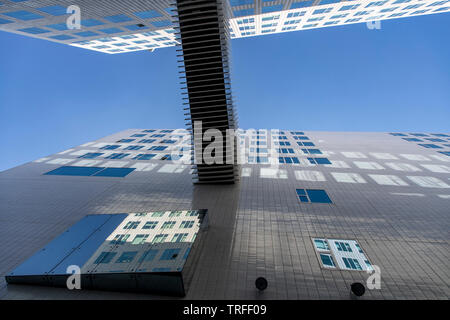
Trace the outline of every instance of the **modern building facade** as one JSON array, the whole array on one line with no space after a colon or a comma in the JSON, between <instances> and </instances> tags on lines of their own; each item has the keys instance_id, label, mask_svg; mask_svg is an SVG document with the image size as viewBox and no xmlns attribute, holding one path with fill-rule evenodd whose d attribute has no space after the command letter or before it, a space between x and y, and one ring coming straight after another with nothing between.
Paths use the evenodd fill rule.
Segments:
<instances>
[{"instance_id":1,"label":"modern building facade","mask_svg":"<svg viewBox=\"0 0 450 320\"><path fill-rule=\"evenodd\" d=\"M84 270L104 270L108 273L139 264L146 259L140 254L152 250L150 266L160 272L170 272L183 267L186 249L195 236L195 230L180 232L199 225L185 217L187 213L207 209L208 225L201 242L185 294L186 299L350 299L350 284L362 282L368 289L362 299L449 299L448 241L450 197L450 133L396 133L238 130L240 179L233 184L223 185L192 184L190 157L191 137L186 130L129 129L37 160L0 173L0 237L2 244L0 266L0 299L109 299L154 299L167 298L166 294L132 293L87 289L84 282L81 290L7 283L4 276L10 276L53 240L91 215L121 216L120 223L107 239L114 242L114 254L107 254L109 246L93 252ZM367 279L378 269L380 277L380 288L369 289ZM268 280L268 288L260 293L255 287L255 279L262 276ZM164 253L168 248L157 248L167 242L172 251ZM144 251L134 250L135 245L143 246Z\"/></svg>"},{"instance_id":2,"label":"modern building facade","mask_svg":"<svg viewBox=\"0 0 450 320\"><path fill-rule=\"evenodd\" d=\"M67 22L71 14L67 14L67 10L74 2L69 0L1 0L0 5L0 30L111 54L150 50L178 45L180 41L176 40L177 25L173 17L177 15L169 0L83 0L75 1L80 13L80 29L69 29ZM274 1L258 0L231 0L223 2L227 8L231 39L238 38L319 28L358 23L362 23L431 14L450 12L450 2L446 0L356 0L352 1L330 0L278 0Z\"/></svg>"}]
</instances>

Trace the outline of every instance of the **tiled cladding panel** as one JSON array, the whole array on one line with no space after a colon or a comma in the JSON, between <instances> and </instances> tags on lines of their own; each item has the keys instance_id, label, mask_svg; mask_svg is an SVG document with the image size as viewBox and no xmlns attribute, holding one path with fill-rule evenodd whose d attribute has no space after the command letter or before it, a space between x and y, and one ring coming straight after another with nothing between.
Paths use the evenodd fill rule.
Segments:
<instances>
[{"instance_id":1,"label":"tiled cladding panel","mask_svg":"<svg viewBox=\"0 0 450 320\"><path fill-rule=\"evenodd\" d=\"M51 5L45 0L32 0L17 2L5 0L4 5L0 6L0 29L25 35L68 44L88 49L111 54L153 49L177 45L171 20L170 2L166 0L127 1L126 7L123 0L81 0L76 2L82 12L82 30L66 30L65 22L67 18L63 9L73 3L67 0L52 1ZM447 12L450 11L449 0L366 0L344 1L334 0L304 1L281 0L275 1L253 0L230 0L230 16L231 38L237 38L334 26ZM132 34L136 37L126 37Z\"/></svg>"},{"instance_id":2,"label":"tiled cladding panel","mask_svg":"<svg viewBox=\"0 0 450 320\"><path fill-rule=\"evenodd\" d=\"M292 148L294 153L281 154L286 157L298 157L299 163L272 164L280 155L278 151L264 163L242 164L241 180L234 185L211 186L193 185L189 167L161 159L167 151L122 150L131 145L144 145L148 149L155 145L166 145L172 149L178 145L161 143L164 139L177 140L175 131L130 129L38 160L0 173L0 240L3 244L0 250L0 296L5 299L43 298L82 299L99 298L96 292L12 285L7 285L3 277L81 218L92 213L116 214L126 212L140 212L208 209L209 229L186 296L191 299L349 299L349 285L356 281L365 283L369 275L347 260L349 269L332 242L348 242L354 254L357 242L365 256L344 256L357 260L362 269L371 265L379 267L381 272L381 289L367 290L362 299L449 299L448 211L450 198L450 157L388 133L330 132L305 131L293 134L288 130L275 136L276 148ZM60 167L71 166L137 168L125 177L59 176L43 174ZM296 189L325 191L331 202L301 201ZM149 160L134 160L131 155L121 159L107 159L106 152L138 153L154 153L159 155ZM318 149L332 164L313 164L306 159L312 155L302 153L304 148ZM101 298L159 298L163 297L125 293L101 292ZM330 249L321 259L312 239L327 239ZM256 139L252 133L248 139L254 153L265 153L263 139ZM259 275L267 278L269 286L261 295L253 283ZM323 263L331 263L327 256L341 257L336 268L327 268ZM84 153L106 153L93 159L78 158ZM120 145L114 150L100 149L107 145ZM272 146L271 137L265 137L267 149ZM117 143L123 139L136 139L126 143ZM299 146L308 141L315 146ZM139 140L156 140L147 144ZM448 136L435 136L448 141ZM408 137L414 137L409 133L401 133ZM146 134L142 137L130 136Z\"/></svg>"}]
</instances>

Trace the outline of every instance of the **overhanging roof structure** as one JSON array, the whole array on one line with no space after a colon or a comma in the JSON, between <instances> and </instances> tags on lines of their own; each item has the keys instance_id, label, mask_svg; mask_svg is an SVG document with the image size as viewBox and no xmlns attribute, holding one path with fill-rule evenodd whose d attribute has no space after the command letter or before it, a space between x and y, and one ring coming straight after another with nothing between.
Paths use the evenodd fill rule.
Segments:
<instances>
[{"instance_id":1,"label":"overhanging roof structure","mask_svg":"<svg viewBox=\"0 0 450 320\"><path fill-rule=\"evenodd\" d=\"M81 29L68 30L66 23L69 16L66 9L74 3L69 0L0 0L0 30L6 31L110 54L123 53L145 50L152 50L177 45L173 21L172 1L167 0L80 0L75 3L81 9ZM229 0L231 14L229 14L230 39L319 28L381 20L401 18L430 14L450 12L450 2L446 0L359 0L350 1L330 0L309 0L305 1L289 0L268 1L260 0Z\"/></svg>"}]
</instances>

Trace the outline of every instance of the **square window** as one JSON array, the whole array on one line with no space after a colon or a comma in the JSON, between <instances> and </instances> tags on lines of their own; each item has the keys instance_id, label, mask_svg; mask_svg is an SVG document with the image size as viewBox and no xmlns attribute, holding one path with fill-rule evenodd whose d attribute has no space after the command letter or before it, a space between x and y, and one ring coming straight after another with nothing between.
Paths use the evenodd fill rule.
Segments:
<instances>
[{"instance_id":1,"label":"square window","mask_svg":"<svg viewBox=\"0 0 450 320\"><path fill-rule=\"evenodd\" d=\"M250 4L250 5L254 3L254 0L230 0L230 5L233 6L237 6L246 5Z\"/></svg>"},{"instance_id":2,"label":"square window","mask_svg":"<svg viewBox=\"0 0 450 320\"><path fill-rule=\"evenodd\" d=\"M99 35L98 33L90 31L86 31L82 32L79 32L74 34L82 37L91 37Z\"/></svg>"},{"instance_id":3,"label":"square window","mask_svg":"<svg viewBox=\"0 0 450 320\"><path fill-rule=\"evenodd\" d=\"M103 18L111 22L116 23L118 23L130 21L134 20L124 14L120 14L118 15L114 15Z\"/></svg>"},{"instance_id":4,"label":"square window","mask_svg":"<svg viewBox=\"0 0 450 320\"><path fill-rule=\"evenodd\" d=\"M137 255L138 251L126 251L128 252L123 252L119 258L117 259L115 263L128 263L132 262L132 261L136 255Z\"/></svg>"},{"instance_id":5,"label":"square window","mask_svg":"<svg viewBox=\"0 0 450 320\"><path fill-rule=\"evenodd\" d=\"M281 4L277 5L275 5L262 7L261 11L264 15L264 13L268 13L272 12L281 11L283 9L283 5Z\"/></svg>"},{"instance_id":6,"label":"square window","mask_svg":"<svg viewBox=\"0 0 450 320\"><path fill-rule=\"evenodd\" d=\"M155 236L152 242L153 243L161 243L165 242L166 238L167 240L168 234L159 234Z\"/></svg>"},{"instance_id":7,"label":"square window","mask_svg":"<svg viewBox=\"0 0 450 320\"><path fill-rule=\"evenodd\" d=\"M328 251L330 250L328 244L327 240L325 239L314 239L314 243L316 247L317 250L324 250Z\"/></svg>"},{"instance_id":8,"label":"square window","mask_svg":"<svg viewBox=\"0 0 450 320\"><path fill-rule=\"evenodd\" d=\"M156 27L164 27L171 26L172 24L172 22L168 20L164 20L162 21L156 21L152 22L152 26L153 25Z\"/></svg>"},{"instance_id":9,"label":"square window","mask_svg":"<svg viewBox=\"0 0 450 320\"><path fill-rule=\"evenodd\" d=\"M311 164L333 164L326 158L307 158Z\"/></svg>"},{"instance_id":10,"label":"square window","mask_svg":"<svg viewBox=\"0 0 450 320\"><path fill-rule=\"evenodd\" d=\"M188 233L175 233L171 241L172 242L178 243L179 242L185 242L186 239L188 235Z\"/></svg>"},{"instance_id":11,"label":"square window","mask_svg":"<svg viewBox=\"0 0 450 320\"><path fill-rule=\"evenodd\" d=\"M322 152L318 149L307 149L306 148L302 149L303 152L307 154L322 154Z\"/></svg>"},{"instance_id":12,"label":"square window","mask_svg":"<svg viewBox=\"0 0 450 320\"><path fill-rule=\"evenodd\" d=\"M112 150L116 149L120 147L120 145L105 145L107 146L103 146L103 147L99 149L106 150Z\"/></svg>"},{"instance_id":13,"label":"square window","mask_svg":"<svg viewBox=\"0 0 450 320\"><path fill-rule=\"evenodd\" d=\"M158 254L158 250L152 249L150 250L144 252L144 253L139 260L139 262L148 262L153 260L156 256Z\"/></svg>"},{"instance_id":14,"label":"square window","mask_svg":"<svg viewBox=\"0 0 450 320\"><path fill-rule=\"evenodd\" d=\"M441 149L442 147L435 144L417 144L419 145L426 148Z\"/></svg>"},{"instance_id":15,"label":"square window","mask_svg":"<svg viewBox=\"0 0 450 320\"><path fill-rule=\"evenodd\" d=\"M124 32L122 29L117 28L113 27L113 28L100 29L99 31L101 31L108 34L112 34Z\"/></svg>"},{"instance_id":16,"label":"square window","mask_svg":"<svg viewBox=\"0 0 450 320\"><path fill-rule=\"evenodd\" d=\"M157 212L154 212L152 215L152 217L160 217L164 216L165 212L161 211Z\"/></svg>"},{"instance_id":17,"label":"square window","mask_svg":"<svg viewBox=\"0 0 450 320\"><path fill-rule=\"evenodd\" d=\"M142 228L143 229L155 229L156 225L157 227L158 222L156 221L147 221Z\"/></svg>"},{"instance_id":18,"label":"square window","mask_svg":"<svg viewBox=\"0 0 450 320\"><path fill-rule=\"evenodd\" d=\"M51 36L49 37L56 40L60 40L62 41L66 40L75 39L74 37L67 35L57 35L53 36Z\"/></svg>"},{"instance_id":19,"label":"square window","mask_svg":"<svg viewBox=\"0 0 450 320\"><path fill-rule=\"evenodd\" d=\"M130 235L128 234L117 234L114 238L114 239L110 241L110 244L115 245L120 245L125 244Z\"/></svg>"},{"instance_id":20,"label":"square window","mask_svg":"<svg viewBox=\"0 0 450 320\"><path fill-rule=\"evenodd\" d=\"M2 14L7 16L21 20L26 21L34 20L43 18L43 16L36 14L35 13L23 10L21 10L19 11L10 12L2 13Z\"/></svg>"},{"instance_id":21,"label":"square window","mask_svg":"<svg viewBox=\"0 0 450 320\"><path fill-rule=\"evenodd\" d=\"M194 225L194 221L182 221L181 226L180 224L180 228L192 228Z\"/></svg>"},{"instance_id":22,"label":"square window","mask_svg":"<svg viewBox=\"0 0 450 320\"><path fill-rule=\"evenodd\" d=\"M98 20L94 19L83 19L85 20L81 20L81 25L85 27L90 27L94 26L103 25L104 23Z\"/></svg>"},{"instance_id":23,"label":"square window","mask_svg":"<svg viewBox=\"0 0 450 320\"><path fill-rule=\"evenodd\" d=\"M51 31L45 29L34 27L29 27L31 28L18 29L18 31L19 31L32 34L38 34L47 33Z\"/></svg>"},{"instance_id":24,"label":"square window","mask_svg":"<svg viewBox=\"0 0 450 320\"><path fill-rule=\"evenodd\" d=\"M307 190L307 193L309 198L312 203L332 203L331 199L330 199L325 190Z\"/></svg>"},{"instance_id":25,"label":"square window","mask_svg":"<svg viewBox=\"0 0 450 320\"><path fill-rule=\"evenodd\" d=\"M323 266L329 268L336 268L335 264L333 260L333 258L330 254L320 253L320 255L321 261Z\"/></svg>"},{"instance_id":26,"label":"square window","mask_svg":"<svg viewBox=\"0 0 450 320\"><path fill-rule=\"evenodd\" d=\"M160 260L175 260L178 256L181 249L177 248L175 249L166 249L162 254L160 258Z\"/></svg>"},{"instance_id":27,"label":"square window","mask_svg":"<svg viewBox=\"0 0 450 320\"><path fill-rule=\"evenodd\" d=\"M77 158L89 159L93 159L99 156L103 155L103 153L87 153L85 154L80 156Z\"/></svg>"},{"instance_id":28,"label":"square window","mask_svg":"<svg viewBox=\"0 0 450 320\"><path fill-rule=\"evenodd\" d=\"M177 217L181 215L182 211L172 211L169 213L169 217Z\"/></svg>"},{"instance_id":29,"label":"square window","mask_svg":"<svg viewBox=\"0 0 450 320\"><path fill-rule=\"evenodd\" d=\"M138 150L144 147L142 146L138 146L134 145L136 146L128 146L123 150Z\"/></svg>"},{"instance_id":30,"label":"square window","mask_svg":"<svg viewBox=\"0 0 450 320\"><path fill-rule=\"evenodd\" d=\"M106 157L104 158L106 159L120 159L124 158L130 154L128 153L114 153Z\"/></svg>"},{"instance_id":31,"label":"square window","mask_svg":"<svg viewBox=\"0 0 450 320\"><path fill-rule=\"evenodd\" d=\"M0 24L14 23L13 22L15 21L12 21L0 18Z\"/></svg>"},{"instance_id":32,"label":"square window","mask_svg":"<svg viewBox=\"0 0 450 320\"><path fill-rule=\"evenodd\" d=\"M106 264L110 262L116 256L116 252L102 252L99 257L95 260L94 264Z\"/></svg>"},{"instance_id":33,"label":"square window","mask_svg":"<svg viewBox=\"0 0 450 320\"><path fill-rule=\"evenodd\" d=\"M122 228L125 229L136 229L137 227L140 223L139 221L130 221Z\"/></svg>"},{"instance_id":34,"label":"square window","mask_svg":"<svg viewBox=\"0 0 450 320\"><path fill-rule=\"evenodd\" d=\"M290 9L294 9L307 7L311 6L313 2L312 0L307 0L309 1L304 1L292 3L292 5L291 5Z\"/></svg>"},{"instance_id":35,"label":"square window","mask_svg":"<svg viewBox=\"0 0 450 320\"><path fill-rule=\"evenodd\" d=\"M237 17L252 15L254 15L254 11L255 12L253 8L249 8L251 9L245 9L233 11L234 16Z\"/></svg>"},{"instance_id":36,"label":"square window","mask_svg":"<svg viewBox=\"0 0 450 320\"><path fill-rule=\"evenodd\" d=\"M302 202L321 203L332 203L331 199L330 199L325 190L307 189L296 189L297 195L298 196L300 201Z\"/></svg>"},{"instance_id":37,"label":"square window","mask_svg":"<svg viewBox=\"0 0 450 320\"><path fill-rule=\"evenodd\" d=\"M175 225L176 222L174 221L165 221L161 227L161 229L172 229Z\"/></svg>"},{"instance_id":38,"label":"square window","mask_svg":"<svg viewBox=\"0 0 450 320\"><path fill-rule=\"evenodd\" d=\"M48 6L40 8L38 8L38 10L54 16L59 16L67 14L67 8L62 6L56 5L52 6Z\"/></svg>"},{"instance_id":39,"label":"square window","mask_svg":"<svg viewBox=\"0 0 450 320\"><path fill-rule=\"evenodd\" d=\"M157 155L155 154L141 154L137 155L137 156L132 159L134 160L149 160L155 157Z\"/></svg>"},{"instance_id":40,"label":"square window","mask_svg":"<svg viewBox=\"0 0 450 320\"><path fill-rule=\"evenodd\" d=\"M150 235L146 234L139 234L137 235L136 235L132 242L133 245L136 245L143 244L148 237Z\"/></svg>"}]
</instances>

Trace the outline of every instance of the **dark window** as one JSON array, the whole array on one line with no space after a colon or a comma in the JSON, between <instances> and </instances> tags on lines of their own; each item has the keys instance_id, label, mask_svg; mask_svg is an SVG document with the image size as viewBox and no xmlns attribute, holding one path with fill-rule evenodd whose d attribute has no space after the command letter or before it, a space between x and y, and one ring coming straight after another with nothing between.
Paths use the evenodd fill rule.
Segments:
<instances>
[{"instance_id":1,"label":"dark window","mask_svg":"<svg viewBox=\"0 0 450 320\"><path fill-rule=\"evenodd\" d=\"M297 194L301 202L322 203L332 203L331 199L330 199L325 190L309 189L296 189Z\"/></svg>"}]
</instances>

